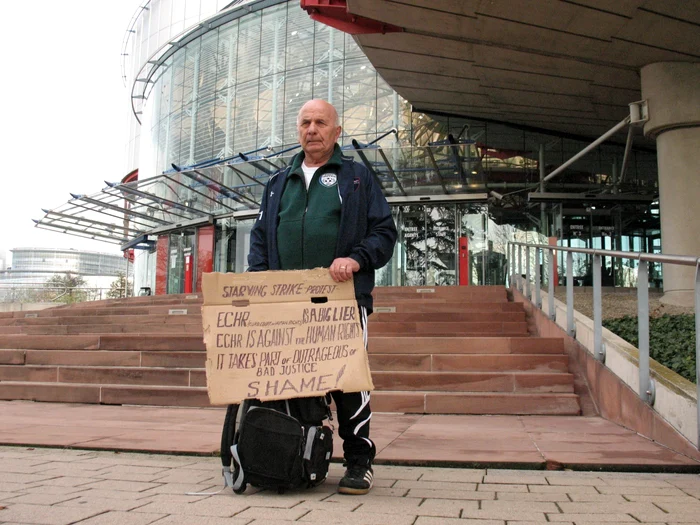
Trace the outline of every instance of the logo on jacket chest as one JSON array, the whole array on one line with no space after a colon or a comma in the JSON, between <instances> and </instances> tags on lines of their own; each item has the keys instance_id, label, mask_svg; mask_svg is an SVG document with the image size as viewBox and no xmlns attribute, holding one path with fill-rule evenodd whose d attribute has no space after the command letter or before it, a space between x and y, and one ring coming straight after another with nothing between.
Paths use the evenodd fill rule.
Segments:
<instances>
[{"instance_id":1,"label":"logo on jacket chest","mask_svg":"<svg viewBox=\"0 0 700 525\"><path fill-rule=\"evenodd\" d=\"M328 188L337 185L337 175L334 173L328 173L322 174L319 178L319 183L323 186Z\"/></svg>"}]
</instances>

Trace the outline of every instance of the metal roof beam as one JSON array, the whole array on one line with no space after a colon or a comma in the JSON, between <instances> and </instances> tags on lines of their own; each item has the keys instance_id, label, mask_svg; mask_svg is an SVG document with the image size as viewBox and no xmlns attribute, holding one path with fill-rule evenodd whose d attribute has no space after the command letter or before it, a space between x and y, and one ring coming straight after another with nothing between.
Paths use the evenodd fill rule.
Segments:
<instances>
[{"instance_id":1,"label":"metal roof beam","mask_svg":"<svg viewBox=\"0 0 700 525\"><path fill-rule=\"evenodd\" d=\"M160 204L165 204L180 210L183 211L188 211L195 214L206 215L203 211L184 204L180 203L142 191L127 187L120 184L110 183L105 181L111 189L113 189L151 200Z\"/></svg>"},{"instance_id":2,"label":"metal roof beam","mask_svg":"<svg viewBox=\"0 0 700 525\"><path fill-rule=\"evenodd\" d=\"M76 202L71 203L72 206L84 209L90 212L99 213L108 217L112 217L123 221L128 220L132 224L138 225L148 229L155 227L151 224L145 224L134 219L135 218L130 218L126 219L122 216L111 213L104 210L98 210L94 208L91 208L83 204ZM90 220L89 218L84 220Z\"/></svg>"},{"instance_id":3,"label":"metal roof beam","mask_svg":"<svg viewBox=\"0 0 700 525\"><path fill-rule=\"evenodd\" d=\"M407 194L392 167L382 148L377 149L385 163L390 174L393 178L397 185L403 196L406 196Z\"/></svg>"},{"instance_id":4,"label":"metal roof beam","mask_svg":"<svg viewBox=\"0 0 700 525\"><path fill-rule=\"evenodd\" d=\"M90 232L95 231L109 233L109 234L114 233L117 229L116 233L122 233L118 231L123 229L115 226L113 229L96 225L85 225L69 222L65 219L60 218L54 219L47 218L46 222L43 219L40 223L48 226L49 225L55 225L58 227L62 228L66 226L75 227L81 227L86 229L83 231ZM124 236L128 236L125 233Z\"/></svg>"},{"instance_id":5,"label":"metal roof beam","mask_svg":"<svg viewBox=\"0 0 700 525\"><path fill-rule=\"evenodd\" d=\"M255 206L259 206L259 203L256 201L238 191L228 187L223 184L216 181L197 170L192 170L196 175L205 179L219 186L228 192L236 195L245 200L252 202ZM180 173L182 173L194 180L198 180L190 173L184 171ZM229 194L227 197L231 198Z\"/></svg>"},{"instance_id":6,"label":"metal roof beam","mask_svg":"<svg viewBox=\"0 0 700 525\"><path fill-rule=\"evenodd\" d=\"M431 147L426 147L425 150L426 150L435 170L441 186L445 194L449 193L446 188L445 184L438 165L436 161L433 153Z\"/></svg>"},{"instance_id":7,"label":"metal roof beam","mask_svg":"<svg viewBox=\"0 0 700 525\"><path fill-rule=\"evenodd\" d=\"M114 210L121 213L138 217L160 224L167 224L169 222L137 212L111 204L102 202L93 198L75 194L70 195L76 200L81 200L99 206Z\"/></svg>"},{"instance_id":8,"label":"metal roof beam","mask_svg":"<svg viewBox=\"0 0 700 525\"><path fill-rule=\"evenodd\" d=\"M253 177L240 170L236 168L232 165L227 163L226 167L227 167L233 170L233 171L257 184L262 185L260 186L264 186L266 185Z\"/></svg>"},{"instance_id":9,"label":"metal roof beam","mask_svg":"<svg viewBox=\"0 0 700 525\"><path fill-rule=\"evenodd\" d=\"M379 178L374 168L367 158L362 150L364 149L356 139L352 139L352 144L355 150L360 158L372 175L379 186L383 191L385 190L384 186L382 182Z\"/></svg>"},{"instance_id":10,"label":"metal roof beam","mask_svg":"<svg viewBox=\"0 0 700 525\"><path fill-rule=\"evenodd\" d=\"M235 211L235 208L232 208L222 202L210 197L203 193L181 182L174 179L167 175L164 177L172 182L181 186L191 191L192 191L206 199L207 199L232 211Z\"/></svg>"},{"instance_id":11,"label":"metal roof beam","mask_svg":"<svg viewBox=\"0 0 700 525\"><path fill-rule=\"evenodd\" d=\"M82 234L81 236L98 237L111 240L116 243L120 244L127 241L127 239L123 238L122 239L107 235L94 233L87 233L83 231L72 228L60 226L55 226L48 224L44 224L40 221L34 220L36 227L42 226L46 229L52 228L58 230L63 233L67 231L76 232Z\"/></svg>"},{"instance_id":12,"label":"metal roof beam","mask_svg":"<svg viewBox=\"0 0 700 525\"><path fill-rule=\"evenodd\" d=\"M77 221L88 222L92 224L98 224L104 226L108 228L112 228L125 230L139 234L145 233L143 231L130 228L127 226L104 222L91 219L87 219L55 211L42 209L46 215L53 215L64 218L68 219L72 219Z\"/></svg>"}]
</instances>

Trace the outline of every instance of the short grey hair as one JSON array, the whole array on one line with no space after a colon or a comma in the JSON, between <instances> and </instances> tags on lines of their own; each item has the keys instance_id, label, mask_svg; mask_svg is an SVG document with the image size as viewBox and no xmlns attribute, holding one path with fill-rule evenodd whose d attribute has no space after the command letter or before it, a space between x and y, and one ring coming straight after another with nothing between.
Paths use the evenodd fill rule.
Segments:
<instances>
[{"instance_id":1,"label":"short grey hair","mask_svg":"<svg viewBox=\"0 0 700 525\"><path fill-rule=\"evenodd\" d=\"M329 105L332 109L335 116L335 120L334 124L335 128L340 126L340 118L337 110L334 105L327 101L323 99L311 99L303 104L299 110L297 114L296 123L298 128L300 123L301 113L303 109L308 103L316 101L320 101L325 103Z\"/></svg>"}]
</instances>

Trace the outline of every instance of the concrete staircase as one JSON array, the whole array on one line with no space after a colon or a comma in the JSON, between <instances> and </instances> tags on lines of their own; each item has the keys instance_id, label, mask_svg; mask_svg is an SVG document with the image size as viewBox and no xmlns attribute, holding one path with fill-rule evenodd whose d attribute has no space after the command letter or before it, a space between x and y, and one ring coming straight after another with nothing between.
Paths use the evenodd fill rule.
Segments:
<instances>
[{"instance_id":1,"label":"concrete staircase","mask_svg":"<svg viewBox=\"0 0 700 525\"><path fill-rule=\"evenodd\" d=\"M375 313L369 320L369 358L376 390L372 398L373 410L389 412L479 414L580 414L580 408L561 339L535 337L521 305L508 301L504 287L395 287L375 289ZM101 301L32 312L0 313L0 399L87 403L209 407L206 389L205 360L200 311L201 295L189 294Z\"/></svg>"}]
</instances>

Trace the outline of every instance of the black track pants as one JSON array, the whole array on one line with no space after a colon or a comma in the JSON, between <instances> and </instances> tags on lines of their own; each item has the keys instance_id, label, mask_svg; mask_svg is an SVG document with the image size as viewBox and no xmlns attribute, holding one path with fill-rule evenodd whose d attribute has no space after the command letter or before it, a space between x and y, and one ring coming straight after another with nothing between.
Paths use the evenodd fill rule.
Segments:
<instances>
[{"instance_id":1,"label":"black track pants","mask_svg":"<svg viewBox=\"0 0 700 525\"><path fill-rule=\"evenodd\" d=\"M369 437L370 431L370 420L372 415L370 405L370 391L347 393L338 391L330 393L336 406L339 434L342 440L345 460L350 463L359 462L365 464L371 463L376 453L376 447ZM367 315L365 307L359 307L360 318L363 331L365 347L367 346Z\"/></svg>"}]
</instances>

